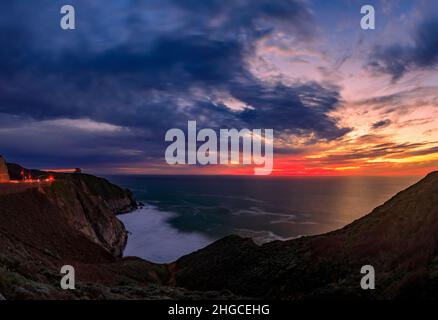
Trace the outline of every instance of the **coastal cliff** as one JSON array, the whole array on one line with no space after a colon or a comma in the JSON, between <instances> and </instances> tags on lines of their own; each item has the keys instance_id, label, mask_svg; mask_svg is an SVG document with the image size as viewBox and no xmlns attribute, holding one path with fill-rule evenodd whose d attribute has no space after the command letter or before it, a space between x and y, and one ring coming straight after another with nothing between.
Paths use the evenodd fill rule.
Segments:
<instances>
[{"instance_id":1,"label":"coastal cliff","mask_svg":"<svg viewBox=\"0 0 438 320\"><path fill-rule=\"evenodd\" d=\"M76 174L55 174L55 181L51 183L39 183L26 186L11 184L9 188L3 188L0 193L0 292L8 298L50 298L57 295L58 288L48 285L52 282L43 275L48 274L57 279L60 266L70 263L79 265L83 263L110 263L116 261L122 255L127 239L127 233L122 223L116 218L115 214L131 211L137 207L130 191L123 189L108 182L107 180L89 175ZM39 287L44 288L44 295L34 291ZM12 177L15 170L20 170L20 166L12 165Z\"/></svg>"},{"instance_id":2,"label":"coastal cliff","mask_svg":"<svg viewBox=\"0 0 438 320\"><path fill-rule=\"evenodd\" d=\"M135 257L121 258L127 239L127 233L123 224L117 219L116 214L131 212L137 205L130 191L119 187L104 179L89 175L77 173L71 174L60 174L31 170L32 176L45 178L54 174L55 181L51 183L41 183L18 185L12 184L0 188L0 299L14 300L19 299L199 299L207 297L212 298L233 298L232 293L200 292L167 286L168 279L172 276L167 266L151 263ZM61 290L60 285L61 275L60 270L63 265L75 266L76 280L76 290ZM19 179L22 168L18 165L8 164L11 179Z\"/></svg>"},{"instance_id":3,"label":"coastal cliff","mask_svg":"<svg viewBox=\"0 0 438 320\"><path fill-rule=\"evenodd\" d=\"M127 233L123 225L114 215L128 212L136 209L136 203L130 191L121 188L108 182L107 180L93 176L84 174L65 174L63 175L57 175L54 183L48 188L41 188L40 192L47 196L47 199L55 205L72 228L80 232L97 244L103 247L114 256L119 257L122 255L127 239Z\"/></svg>"},{"instance_id":4,"label":"coastal cliff","mask_svg":"<svg viewBox=\"0 0 438 320\"><path fill-rule=\"evenodd\" d=\"M47 200L52 205L51 209L64 219L66 225L79 232L117 257L122 255L127 239L127 234L123 225L114 215L134 210L137 206L131 192L112 184L105 179L86 174L76 173L72 174L50 173L55 178L53 183L37 185L37 190L28 190L21 196L26 199L18 203L12 201L10 211L18 211L23 206L29 205L41 199ZM17 178L18 174L23 168L17 165L10 164L8 166L12 176ZM33 170L31 175L46 178L49 173ZM21 211L26 211L24 207Z\"/></svg>"}]
</instances>

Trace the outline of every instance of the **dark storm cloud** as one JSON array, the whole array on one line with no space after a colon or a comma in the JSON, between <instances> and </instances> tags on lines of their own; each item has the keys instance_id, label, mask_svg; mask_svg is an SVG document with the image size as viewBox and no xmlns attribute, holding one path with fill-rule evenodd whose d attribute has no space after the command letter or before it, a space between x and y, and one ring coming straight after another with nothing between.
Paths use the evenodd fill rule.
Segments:
<instances>
[{"instance_id":1,"label":"dark storm cloud","mask_svg":"<svg viewBox=\"0 0 438 320\"><path fill-rule=\"evenodd\" d=\"M389 119L384 119L386 120L383 120L373 123L371 127L373 129L380 129L388 126L393 122Z\"/></svg>"},{"instance_id":2,"label":"dark storm cloud","mask_svg":"<svg viewBox=\"0 0 438 320\"><path fill-rule=\"evenodd\" d=\"M246 87L242 86L237 87L233 95L238 98L249 103L254 109L246 110L240 114L241 119L253 127L267 127L276 129L281 131L286 130L290 133L307 133L314 132L319 139L336 139L350 131L346 128L338 128L334 120L327 116L328 112L333 110L337 105L339 101L339 93L335 90L328 90L315 83L309 83L309 84L297 86L292 88L279 84L273 87L265 87L258 84Z\"/></svg>"},{"instance_id":3,"label":"dark storm cloud","mask_svg":"<svg viewBox=\"0 0 438 320\"><path fill-rule=\"evenodd\" d=\"M412 70L419 69L423 69L435 67L438 63L438 17L427 20L419 24L413 37L413 45L394 45L386 47L376 47L369 63L369 67L373 70L380 73L385 73L391 75L394 81L398 80L406 73Z\"/></svg>"},{"instance_id":4,"label":"dark storm cloud","mask_svg":"<svg viewBox=\"0 0 438 320\"><path fill-rule=\"evenodd\" d=\"M239 0L226 2L219 0L200 1L194 0L171 0L175 6L184 10L191 18L196 16L198 19L191 19L191 25L195 25L198 30L200 21L202 21L202 28L206 28L210 31L220 28L222 34L234 35L243 29L246 30L246 36L258 36L265 33L269 33L272 29L282 27L298 38L304 39L313 36L314 28L311 22L313 19L311 12L306 6L305 2L300 0Z\"/></svg>"},{"instance_id":5,"label":"dark storm cloud","mask_svg":"<svg viewBox=\"0 0 438 320\"><path fill-rule=\"evenodd\" d=\"M243 62L245 50L240 43L232 40L214 40L201 36L181 36L177 38L173 35L156 39L146 50L141 51L125 46L115 48L104 52L89 59L80 58L69 62L70 71L80 77L84 74L117 77L122 77L126 76L128 81L133 81L132 85L147 86L147 88L184 90L194 85L201 85L212 86L225 84L238 74L245 74ZM134 75L134 79L128 78Z\"/></svg>"},{"instance_id":6,"label":"dark storm cloud","mask_svg":"<svg viewBox=\"0 0 438 320\"><path fill-rule=\"evenodd\" d=\"M312 134L319 139L337 139L349 130L337 127L335 120L326 115L340 103L338 90L315 83L291 85L269 84L253 76L248 69L247 60L254 52L255 41L277 29L294 34L300 42L311 38L313 33L312 15L303 2L296 0L253 1L241 0L231 2L219 1L124 1L105 3L98 1L74 1L78 17L76 31L63 31L58 27L60 1L41 1L37 2L19 1L0 4L1 12L7 12L0 21L0 118L16 117L30 126L21 128L23 135L16 135L17 147L22 140L50 158L51 150L56 149L56 160L67 140L75 142L65 154L88 157L92 163L100 158L117 159L132 152L134 158L145 156L141 151L156 158L163 157L163 133L170 128L186 126L188 120L198 120L199 126L249 128L270 128L295 134ZM59 125L43 131L38 125L38 121L49 121L54 119L88 119L97 123L113 124L131 131L128 138L124 131L114 133L102 132L94 139L89 139L93 133L82 134L77 130L63 130ZM225 93L251 107L243 111L232 110L224 102L211 100L218 92ZM0 139L0 147L6 148L15 155L33 154L6 144ZM46 144L41 144L41 139L56 132L60 135L57 139L48 139ZM119 147L121 156L114 150Z\"/></svg>"}]
</instances>

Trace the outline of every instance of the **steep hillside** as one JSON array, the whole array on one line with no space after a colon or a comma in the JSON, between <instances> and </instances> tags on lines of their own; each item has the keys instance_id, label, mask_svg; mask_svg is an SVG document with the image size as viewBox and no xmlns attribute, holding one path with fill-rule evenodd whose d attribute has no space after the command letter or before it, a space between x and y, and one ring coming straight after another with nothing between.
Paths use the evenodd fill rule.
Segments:
<instances>
[{"instance_id":1,"label":"steep hillside","mask_svg":"<svg viewBox=\"0 0 438 320\"><path fill-rule=\"evenodd\" d=\"M228 289L237 294L265 298L297 299L330 297L351 299L360 298L438 298L438 172L433 172L416 184L401 192L366 216L339 230L324 235L306 237L284 242L277 241L260 246L255 245L250 239L244 239L234 236L223 239L204 249L180 259L174 264L175 272L172 283L176 285L199 290L209 289L214 290ZM376 290L360 290L361 266L368 264L374 266L376 273Z\"/></svg>"},{"instance_id":2,"label":"steep hillside","mask_svg":"<svg viewBox=\"0 0 438 320\"><path fill-rule=\"evenodd\" d=\"M19 192L0 194L0 292L7 297L21 296L34 298L38 296L32 283L40 281L50 283L46 277L48 273L57 280L60 266L70 263L77 265L84 263L114 263L122 253L127 237L123 224L115 217L115 213L124 212L134 209L136 204L129 192L111 184L106 180L91 176L79 174L56 175L56 181L51 184L42 184L38 187L29 188ZM48 297L52 295L44 285L40 284L41 288L46 288L42 297ZM18 285L21 281L27 289Z\"/></svg>"},{"instance_id":3,"label":"steep hillside","mask_svg":"<svg viewBox=\"0 0 438 320\"><path fill-rule=\"evenodd\" d=\"M121 256L127 239L123 224L115 216L116 214L128 212L136 208L136 203L130 191L109 183L106 179L84 174L59 174L51 174L56 178L52 184L41 184L37 190L33 188L19 195L4 197L0 198L0 206L4 212L0 217L5 223L1 225L8 230L12 230L8 222L17 221L17 215L23 215L23 219L31 220L27 215L41 217L37 208L24 208L24 206L31 206L36 203L49 202L44 204L51 210L60 213L55 218L61 217L66 225L81 233L94 242L98 244L115 256ZM17 165L8 165L11 176L15 177L23 168ZM49 173L33 170L33 176L47 177ZM11 190L23 188L27 185L11 185ZM16 230L18 234L24 236L25 230ZM38 227L38 223L34 221L33 226ZM20 196L22 200L15 199ZM47 221L48 225L53 221ZM34 183L28 186L33 187Z\"/></svg>"},{"instance_id":4,"label":"steep hillside","mask_svg":"<svg viewBox=\"0 0 438 320\"><path fill-rule=\"evenodd\" d=\"M53 204L63 212L62 216L73 229L79 231L93 241L106 249L115 256L121 256L127 240L126 230L123 225L115 216L115 214L128 212L136 208L136 204L130 192L112 184L104 179L89 175L81 174L65 174L56 176L56 181L48 188L41 189L40 192L44 193Z\"/></svg>"}]
</instances>

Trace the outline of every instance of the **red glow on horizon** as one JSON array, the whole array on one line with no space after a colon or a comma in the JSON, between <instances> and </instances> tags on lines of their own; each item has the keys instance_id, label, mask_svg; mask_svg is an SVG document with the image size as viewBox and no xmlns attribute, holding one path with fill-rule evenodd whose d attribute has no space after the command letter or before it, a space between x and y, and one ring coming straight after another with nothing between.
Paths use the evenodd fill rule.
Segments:
<instances>
[{"instance_id":1,"label":"red glow on horizon","mask_svg":"<svg viewBox=\"0 0 438 320\"><path fill-rule=\"evenodd\" d=\"M269 176L307 176L311 177L324 176L423 176L433 171L438 170L438 167L435 162L412 163L395 163L389 162L373 163L369 163L365 161L340 161L340 163L326 163L318 157L311 157L307 156L279 156L274 158L274 164L272 172ZM123 166L112 168L96 168L96 172L101 171L122 174L128 174L133 175L137 174L152 175L241 175L254 176L254 166L248 165L208 165L204 166L182 165L170 165L158 163L137 163L127 166Z\"/></svg>"},{"instance_id":2,"label":"red glow on horizon","mask_svg":"<svg viewBox=\"0 0 438 320\"><path fill-rule=\"evenodd\" d=\"M43 169L41 170L47 172L62 173L72 173L76 172L76 168L59 168L55 169Z\"/></svg>"}]
</instances>

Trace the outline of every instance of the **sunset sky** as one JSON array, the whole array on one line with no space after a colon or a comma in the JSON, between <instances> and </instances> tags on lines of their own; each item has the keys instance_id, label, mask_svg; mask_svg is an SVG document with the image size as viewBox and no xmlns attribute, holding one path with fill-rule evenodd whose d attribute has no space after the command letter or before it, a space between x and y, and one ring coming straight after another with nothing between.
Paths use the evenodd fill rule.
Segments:
<instances>
[{"instance_id":1,"label":"sunset sky","mask_svg":"<svg viewBox=\"0 0 438 320\"><path fill-rule=\"evenodd\" d=\"M404 1L249 0L160 0L68 1L76 7L76 30L64 31L59 26L61 1L47 0L29 1L17 0L0 3L0 151L9 161L35 168L63 168L80 167L96 173L195 174L252 174L252 168L236 166L170 166L164 161L165 133L170 128L187 128L187 120L196 120L199 128L274 128L274 175L410 175L423 174L438 169L438 1ZM376 30L362 30L360 9L363 4L372 4L376 11Z\"/></svg>"}]
</instances>

